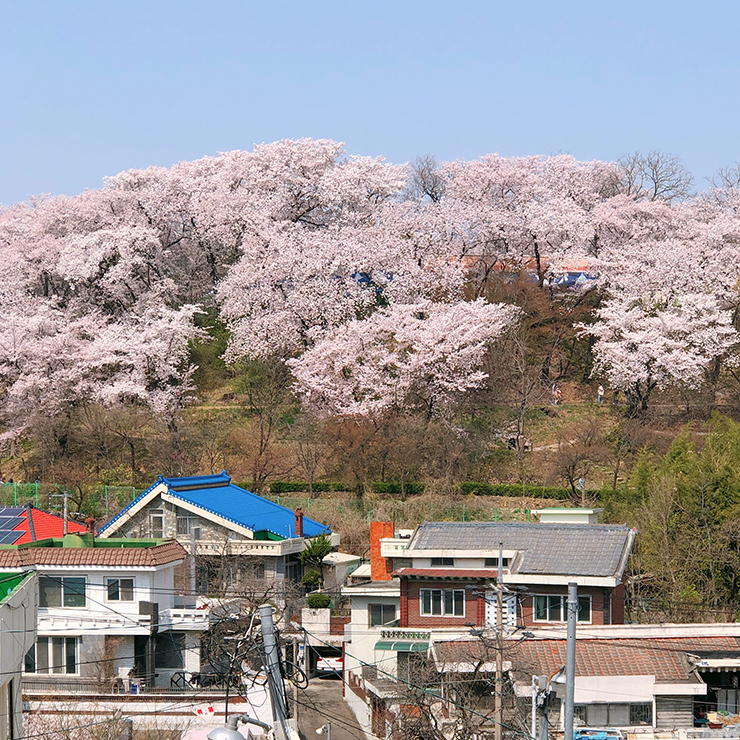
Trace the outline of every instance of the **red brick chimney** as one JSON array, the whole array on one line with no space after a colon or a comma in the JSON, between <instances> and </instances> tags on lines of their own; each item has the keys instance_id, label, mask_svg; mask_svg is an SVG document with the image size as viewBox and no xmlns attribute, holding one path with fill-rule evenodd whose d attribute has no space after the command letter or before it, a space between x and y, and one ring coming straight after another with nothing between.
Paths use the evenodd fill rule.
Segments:
<instances>
[{"instance_id":1,"label":"red brick chimney","mask_svg":"<svg viewBox=\"0 0 740 740\"><path fill-rule=\"evenodd\" d=\"M295 517L295 537L303 537L303 510L299 507L294 511Z\"/></svg>"},{"instance_id":2,"label":"red brick chimney","mask_svg":"<svg viewBox=\"0 0 740 740\"><path fill-rule=\"evenodd\" d=\"M392 538L394 535L394 526L393 522L371 522L370 527L370 543L371 577L371 581L388 581L392 580L392 560L381 556L380 539L385 538Z\"/></svg>"}]
</instances>

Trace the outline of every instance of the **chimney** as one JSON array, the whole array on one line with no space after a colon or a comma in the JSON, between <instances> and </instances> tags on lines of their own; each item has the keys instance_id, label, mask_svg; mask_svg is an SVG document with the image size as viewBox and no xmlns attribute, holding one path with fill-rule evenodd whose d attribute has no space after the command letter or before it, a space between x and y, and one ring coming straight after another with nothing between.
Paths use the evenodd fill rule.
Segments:
<instances>
[{"instance_id":1,"label":"chimney","mask_svg":"<svg viewBox=\"0 0 740 740\"><path fill-rule=\"evenodd\" d=\"M31 541L36 541L36 535L35 530L32 513L33 508L33 504L29 503L26 504L27 519L29 528L29 532Z\"/></svg>"},{"instance_id":2,"label":"chimney","mask_svg":"<svg viewBox=\"0 0 740 740\"><path fill-rule=\"evenodd\" d=\"M88 533L94 534L95 532L94 528L95 518L93 517L86 517L84 521Z\"/></svg>"},{"instance_id":3,"label":"chimney","mask_svg":"<svg viewBox=\"0 0 740 740\"><path fill-rule=\"evenodd\" d=\"M295 537L303 537L303 512L300 507L295 510Z\"/></svg>"},{"instance_id":4,"label":"chimney","mask_svg":"<svg viewBox=\"0 0 740 740\"><path fill-rule=\"evenodd\" d=\"M388 581L392 580L392 560L381 556L380 540L383 538L392 538L394 535L394 522L371 522L370 527L370 548L371 570L371 581Z\"/></svg>"}]
</instances>

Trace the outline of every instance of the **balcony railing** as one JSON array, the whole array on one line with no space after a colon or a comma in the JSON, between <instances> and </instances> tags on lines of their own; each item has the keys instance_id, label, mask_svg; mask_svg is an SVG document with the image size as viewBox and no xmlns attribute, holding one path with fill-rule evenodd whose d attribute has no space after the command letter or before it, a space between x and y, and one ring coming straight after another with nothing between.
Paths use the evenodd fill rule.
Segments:
<instances>
[{"instance_id":1,"label":"balcony railing","mask_svg":"<svg viewBox=\"0 0 740 740\"><path fill-rule=\"evenodd\" d=\"M47 695L58 697L69 695L85 695L126 697L180 694L219 695L225 694L225 684L217 677L211 677L213 682L206 680L202 683L193 683L190 674L183 671L172 675L168 685L159 685L149 686L141 679L99 678L75 677L73 681L64 676L43 678L24 677L22 681L22 690L24 695Z\"/></svg>"}]
</instances>

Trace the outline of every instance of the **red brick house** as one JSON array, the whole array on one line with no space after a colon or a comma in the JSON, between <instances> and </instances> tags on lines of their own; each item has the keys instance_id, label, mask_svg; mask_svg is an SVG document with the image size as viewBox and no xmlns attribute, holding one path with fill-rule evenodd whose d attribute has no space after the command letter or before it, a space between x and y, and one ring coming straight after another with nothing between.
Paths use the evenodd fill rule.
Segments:
<instances>
[{"instance_id":1,"label":"red brick house","mask_svg":"<svg viewBox=\"0 0 740 740\"><path fill-rule=\"evenodd\" d=\"M497 522L442 522L421 525L402 546L398 540L381 542L381 556L391 554L395 569L391 574L399 579L399 628L449 628L472 624L477 627L494 626L496 618L495 588L500 550L503 562L502 581L505 587L503 621L510 626L532 627L566 621L565 602L568 582L577 582L579 589L579 623L595 625L624 623L624 595L622 577L636 532L622 525Z\"/></svg>"},{"instance_id":2,"label":"red brick house","mask_svg":"<svg viewBox=\"0 0 740 740\"><path fill-rule=\"evenodd\" d=\"M524 628L563 628L566 616L565 601L570 581L578 583L580 626L618 625L624 622L622 577L636 532L626 526L568 523L471 522L424 523L412 531L394 533L393 523L376 522L371 525L371 581L343 588L343 592L351 597L352 615L348 629L344 663L345 695L365 732L382 738L391 736L408 703L408 686L420 665L429 665L436 643L469 639L473 630L483 635L491 633L496 624L496 594L499 554L502 560L503 622L509 636Z\"/></svg>"}]
</instances>

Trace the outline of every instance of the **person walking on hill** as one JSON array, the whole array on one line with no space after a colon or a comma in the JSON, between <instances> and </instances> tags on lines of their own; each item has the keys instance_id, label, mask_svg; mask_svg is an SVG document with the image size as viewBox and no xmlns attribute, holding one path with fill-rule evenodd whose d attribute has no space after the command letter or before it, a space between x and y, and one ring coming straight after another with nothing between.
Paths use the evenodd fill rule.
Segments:
<instances>
[{"instance_id":1,"label":"person walking on hill","mask_svg":"<svg viewBox=\"0 0 740 740\"><path fill-rule=\"evenodd\" d=\"M597 391L597 401L598 405L602 405L603 404L604 394L604 390L603 385L599 384Z\"/></svg>"}]
</instances>

